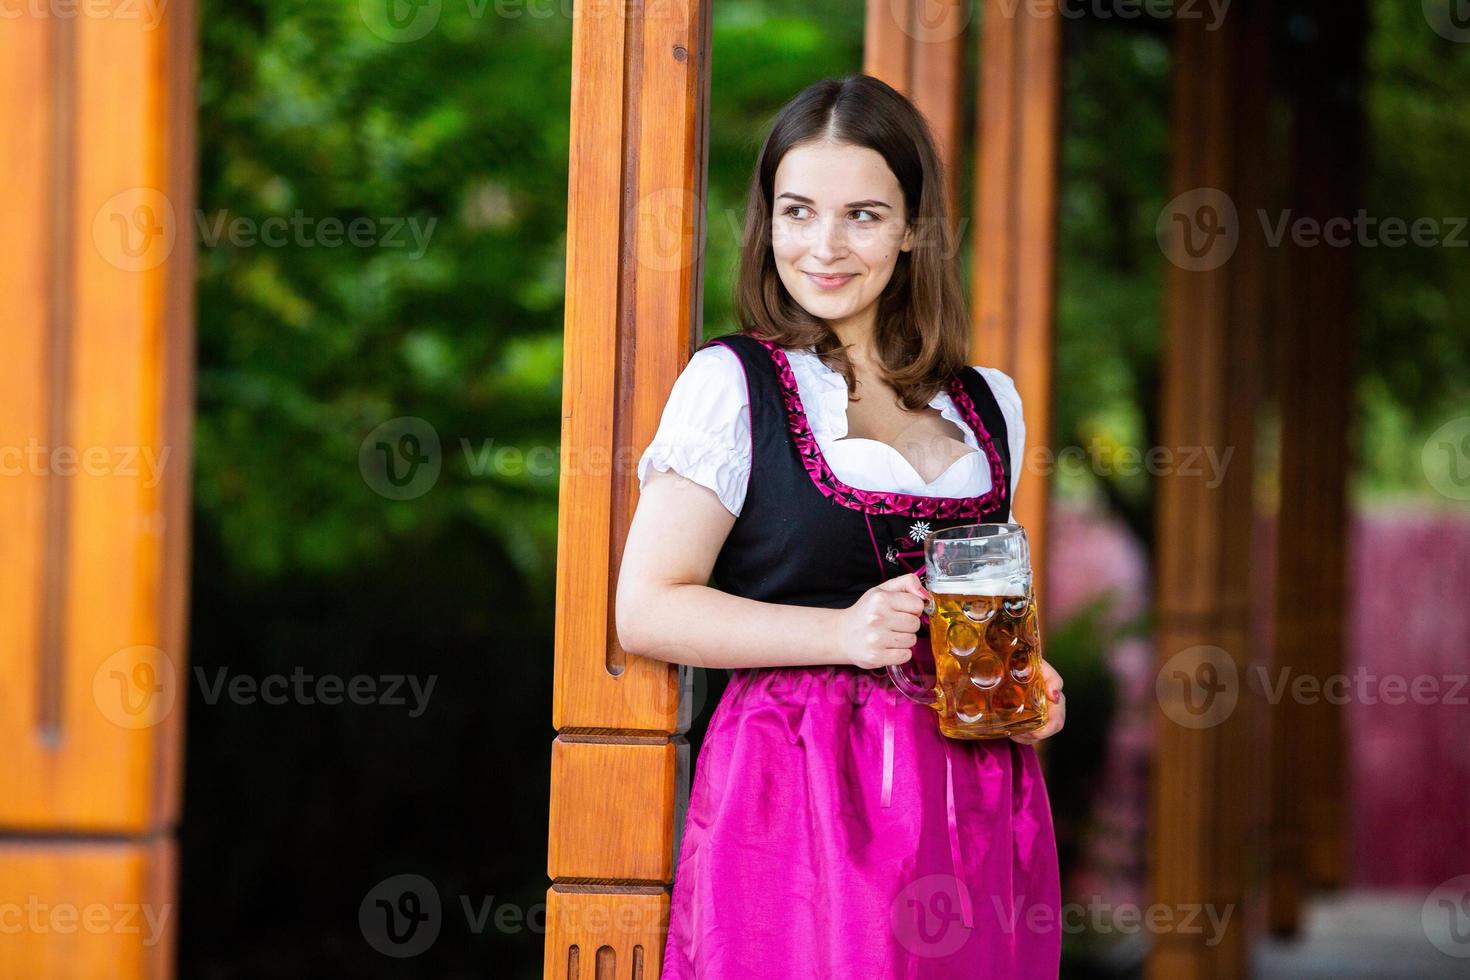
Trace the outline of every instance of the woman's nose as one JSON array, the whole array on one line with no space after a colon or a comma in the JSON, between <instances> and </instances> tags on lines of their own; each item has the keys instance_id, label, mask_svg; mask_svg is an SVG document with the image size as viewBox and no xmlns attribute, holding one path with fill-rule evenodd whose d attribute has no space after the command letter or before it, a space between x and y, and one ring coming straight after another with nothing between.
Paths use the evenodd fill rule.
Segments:
<instances>
[{"instance_id":1,"label":"woman's nose","mask_svg":"<svg viewBox=\"0 0 1470 980\"><path fill-rule=\"evenodd\" d=\"M814 238L811 249L813 257L821 261L826 262L843 254L846 248L845 230L841 222L836 220L828 220L814 224Z\"/></svg>"}]
</instances>

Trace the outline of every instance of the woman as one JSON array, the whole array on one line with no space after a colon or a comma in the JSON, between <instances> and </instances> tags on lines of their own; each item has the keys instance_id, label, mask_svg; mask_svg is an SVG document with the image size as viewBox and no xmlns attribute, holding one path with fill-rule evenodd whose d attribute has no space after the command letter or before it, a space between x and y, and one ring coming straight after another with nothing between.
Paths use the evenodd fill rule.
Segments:
<instances>
[{"instance_id":1,"label":"woman","mask_svg":"<svg viewBox=\"0 0 1470 980\"><path fill-rule=\"evenodd\" d=\"M640 497L624 552L615 602L618 641L633 654L734 672L710 723L696 769L676 867L662 977L668 980L887 978L1055 978L1060 948L1058 869L1048 797L1033 744L1059 730L1065 719L1061 677L1044 664L1051 703L1045 728L1008 739L950 740L939 733L933 711L897 695L884 669L912 658L927 594L920 577L924 535L956 524L1008 521L1025 440L1020 400L1010 379L997 369L966 366L969 330L932 137L915 106L881 80L859 76L816 82L775 117L750 186L736 301L741 331L700 347L674 385L655 438L639 461Z\"/></svg>"}]
</instances>

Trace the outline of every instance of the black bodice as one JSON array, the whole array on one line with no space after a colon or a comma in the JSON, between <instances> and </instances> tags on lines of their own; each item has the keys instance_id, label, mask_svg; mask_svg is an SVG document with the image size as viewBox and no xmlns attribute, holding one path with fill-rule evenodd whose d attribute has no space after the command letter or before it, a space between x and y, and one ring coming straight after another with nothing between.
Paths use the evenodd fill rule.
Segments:
<instances>
[{"instance_id":1,"label":"black bodice","mask_svg":"<svg viewBox=\"0 0 1470 980\"><path fill-rule=\"evenodd\" d=\"M756 600L830 608L846 608L878 582L910 571L923 573L923 539L928 533L961 524L1007 521L1010 510L1009 488L1012 469L1005 418L986 380L968 365L950 383L950 393L990 463L992 486L985 494L967 498L932 497L866 490L846 485L831 472L808 425L795 380L783 349L747 334L733 334L709 340L729 347L740 358L748 385L751 440L751 469L743 507L715 563L713 582L724 591Z\"/></svg>"}]
</instances>

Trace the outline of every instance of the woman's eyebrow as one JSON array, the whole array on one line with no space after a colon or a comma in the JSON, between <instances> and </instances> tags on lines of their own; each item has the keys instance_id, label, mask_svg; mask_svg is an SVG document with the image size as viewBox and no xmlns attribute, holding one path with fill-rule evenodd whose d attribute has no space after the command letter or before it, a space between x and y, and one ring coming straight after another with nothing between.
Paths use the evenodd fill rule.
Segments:
<instances>
[{"instance_id":1,"label":"woman's eyebrow","mask_svg":"<svg viewBox=\"0 0 1470 980\"><path fill-rule=\"evenodd\" d=\"M848 208L873 207L892 208L885 202L873 199L868 199L849 203L844 206ZM808 197L790 192L783 192L776 198L790 198L800 203L814 205L814 201Z\"/></svg>"}]
</instances>

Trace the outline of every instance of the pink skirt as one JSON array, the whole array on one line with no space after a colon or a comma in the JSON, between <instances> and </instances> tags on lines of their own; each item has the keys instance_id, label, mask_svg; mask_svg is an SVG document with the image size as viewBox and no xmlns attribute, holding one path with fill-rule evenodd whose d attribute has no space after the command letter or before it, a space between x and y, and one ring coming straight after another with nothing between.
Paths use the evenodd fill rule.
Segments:
<instances>
[{"instance_id":1,"label":"pink skirt","mask_svg":"<svg viewBox=\"0 0 1470 980\"><path fill-rule=\"evenodd\" d=\"M669 926L661 976L665 980L881 980L963 980L1055 980L1059 971L1061 928L1057 855L1048 795L1034 748L1005 739L966 741L942 737L933 711L898 694L884 672L836 666L737 669L712 717L695 770L673 885Z\"/></svg>"}]
</instances>

